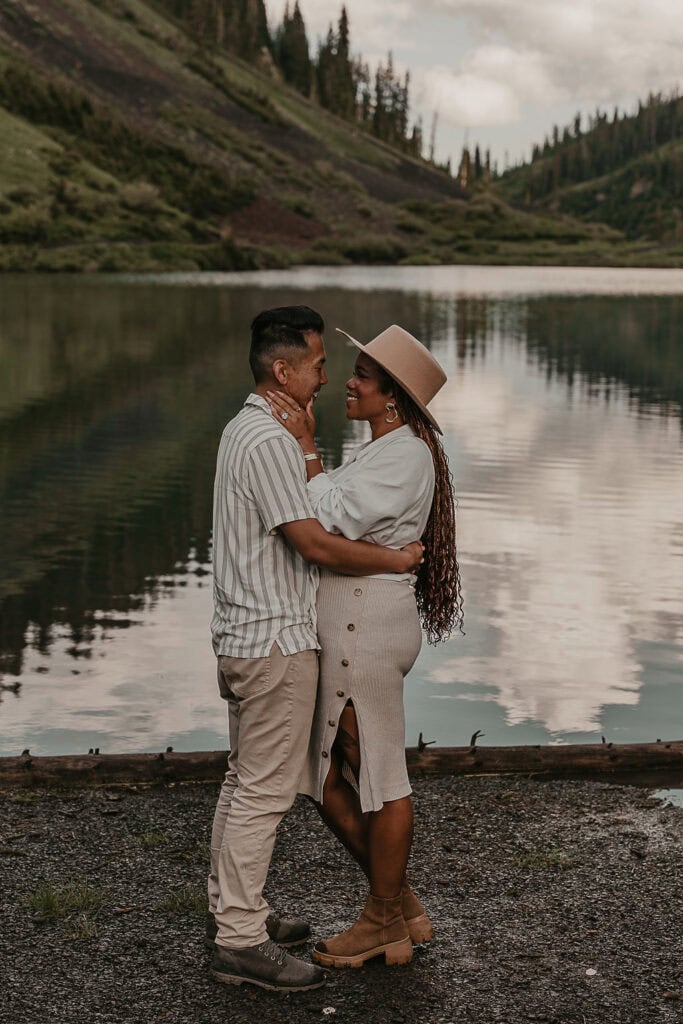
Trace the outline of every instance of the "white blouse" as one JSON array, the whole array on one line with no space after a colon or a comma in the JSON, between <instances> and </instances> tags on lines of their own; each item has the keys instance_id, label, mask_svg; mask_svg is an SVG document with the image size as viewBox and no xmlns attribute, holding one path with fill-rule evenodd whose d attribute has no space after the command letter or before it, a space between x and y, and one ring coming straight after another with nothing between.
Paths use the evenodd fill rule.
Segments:
<instances>
[{"instance_id":1,"label":"white blouse","mask_svg":"<svg viewBox=\"0 0 683 1024\"><path fill-rule=\"evenodd\" d=\"M338 468L328 473L321 473L308 482L308 493L315 515L329 532L341 534L352 540L360 539L398 549L421 537L428 520L433 498L435 477L432 456L427 444L415 435L407 424L373 441L363 444ZM381 574L381 578L395 580L412 579L411 575Z\"/></svg>"}]
</instances>

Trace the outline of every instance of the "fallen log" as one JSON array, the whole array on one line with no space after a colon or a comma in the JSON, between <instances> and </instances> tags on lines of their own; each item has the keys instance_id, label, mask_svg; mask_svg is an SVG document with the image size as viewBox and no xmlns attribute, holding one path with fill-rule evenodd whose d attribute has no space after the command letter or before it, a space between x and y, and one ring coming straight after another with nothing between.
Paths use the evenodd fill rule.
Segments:
<instances>
[{"instance_id":1,"label":"fallen log","mask_svg":"<svg viewBox=\"0 0 683 1024\"><path fill-rule=\"evenodd\" d=\"M409 748L406 752L409 772L415 776L446 774L525 774L537 776L570 777L594 777L649 772L683 773L683 741L658 742L654 743L613 744L609 743L594 744L487 747L474 745L460 748Z\"/></svg>"},{"instance_id":2,"label":"fallen log","mask_svg":"<svg viewBox=\"0 0 683 1024\"><path fill-rule=\"evenodd\" d=\"M432 747L423 743L406 751L408 769L411 776L524 774L540 778L620 778L647 774L657 780L665 775L683 780L683 740L677 741L634 744L588 744L582 745L485 747L474 744L467 747ZM169 750L163 753L129 754L105 754L34 756L26 750L20 757L0 757L0 787L19 786L109 785L136 783L195 781L218 782L226 770L227 755L225 751L182 753Z\"/></svg>"}]
</instances>

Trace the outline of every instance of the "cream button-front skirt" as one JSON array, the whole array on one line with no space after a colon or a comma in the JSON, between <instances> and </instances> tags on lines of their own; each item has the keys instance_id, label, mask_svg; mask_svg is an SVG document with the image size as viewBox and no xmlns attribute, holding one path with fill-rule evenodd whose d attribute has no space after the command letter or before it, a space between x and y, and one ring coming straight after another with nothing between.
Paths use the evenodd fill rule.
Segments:
<instances>
[{"instance_id":1,"label":"cream button-front skirt","mask_svg":"<svg viewBox=\"0 0 683 1024\"><path fill-rule=\"evenodd\" d=\"M358 786L362 811L378 811L384 803L409 795L411 791L405 761L405 722L403 700L403 679L413 666L421 647L421 632L413 586L406 582L344 576L322 571L317 602L318 636L321 648L319 685L308 757L299 790L320 802L341 712L350 701L355 708L360 742L360 771Z\"/></svg>"}]
</instances>

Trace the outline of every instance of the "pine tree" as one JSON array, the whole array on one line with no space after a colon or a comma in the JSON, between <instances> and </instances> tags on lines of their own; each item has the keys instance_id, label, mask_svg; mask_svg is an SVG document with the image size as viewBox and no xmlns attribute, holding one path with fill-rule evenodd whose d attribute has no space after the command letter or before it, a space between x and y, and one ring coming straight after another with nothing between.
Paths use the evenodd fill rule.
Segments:
<instances>
[{"instance_id":1,"label":"pine tree","mask_svg":"<svg viewBox=\"0 0 683 1024\"><path fill-rule=\"evenodd\" d=\"M316 67L317 98L320 105L331 110L334 100L334 58L336 50L336 40L331 24L325 41L319 43Z\"/></svg>"},{"instance_id":2,"label":"pine tree","mask_svg":"<svg viewBox=\"0 0 683 1024\"><path fill-rule=\"evenodd\" d=\"M338 25L336 58L335 63L335 84L337 91L337 104L336 111L339 115L348 119L354 117L356 105L356 93L350 51L349 21L345 6L343 5Z\"/></svg>"},{"instance_id":3,"label":"pine tree","mask_svg":"<svg viewBox=\"0 0 683 1024\"><path fill-rule=\"evenodd\" d=\"M370 70L368 65L359 57L352 61L352 75L356 108L355 113L355 119L362 125L366 127L370 125L372 118L372 98Z\"/></svg>"},{"instance_id":4,"label":"pine tree","mask_svg":"<svg viewBox=\"0 0 683 1024\"><path fill-rule=\"evenodd\" d=\"M282 24L276 36L274 48L276 60L285 80L305 96L310 95L313 69L310 57L305 25L297 0L293 12L290 17L289 5L286 6Z\"/></svg>"},{"instance_id":5,"label":"pine tree","mask_svg":"<svg viewBox=\"0 0 683 1024\"><path fill-rule=\"evenodd\" d=\"M322 106L340 116L349 119L354 118L356 113L356 86L353 67L349 52L349 24L346 9L342 9L336 33L330 25L325 42L319 46L316 74L318 99Z\"/></svg>"},{"instance_id":6,"label":"pine tree","mask_svg":"<svg viewBox=\"0 0 683 1024\"><path fill-rule=\"evenodd\" d=\"M270 50L272 45L268 27L264 0L158 0L161 4L175 16L184 22L193 38L201 48L224 47L248 59L257 57L263 48Z\"/></svg>"},{"instance_id":7,"label":"pine tree","mask_svg":"<svg viewBox=\"0 0 683 1024\"><path fill-rule=\"evenodd\" d=\"M413 126L410 141L409 150L411 154L419 158L422 158L423 142L423 134L422 119L418 116Z\"/></svg>"},{"instance_id":8,"label":"pine tree","mask_svg":"<svg viewBox=\"0 0 683 1024\"><path fill-rule=\"evenodd\" d=\"M470 181L471 171L471 159L468 147L466 144L463 148L459 167L458 178L459 183L462 188L467 188Z\"/></svg>"}]
</instances>

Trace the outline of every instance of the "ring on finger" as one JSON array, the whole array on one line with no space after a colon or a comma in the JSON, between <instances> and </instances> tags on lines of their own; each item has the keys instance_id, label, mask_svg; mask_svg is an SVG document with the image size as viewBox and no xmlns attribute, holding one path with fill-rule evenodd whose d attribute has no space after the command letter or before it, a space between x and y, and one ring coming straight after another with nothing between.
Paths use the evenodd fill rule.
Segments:
<instances>
[{"instance_id":1,"label":"ring on finger","mask_svg":"<svg viewBox=\"0 0 683 1024\"><path fill-rule=\"evenodd\" d=\"M289 413L285 411L284 411L280 413L282 421L283 420L287 420L289 415Z\"/></svg>"}]
</instances>

